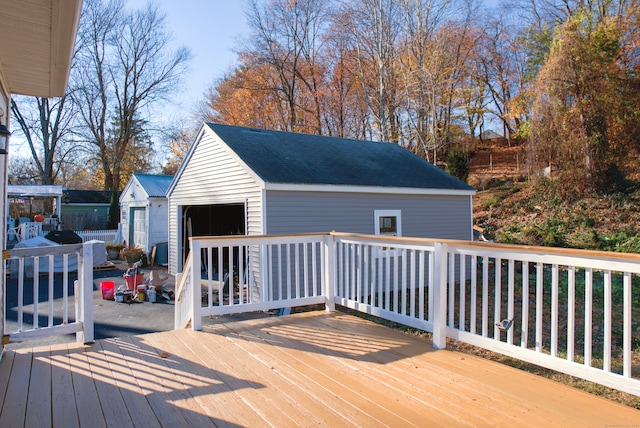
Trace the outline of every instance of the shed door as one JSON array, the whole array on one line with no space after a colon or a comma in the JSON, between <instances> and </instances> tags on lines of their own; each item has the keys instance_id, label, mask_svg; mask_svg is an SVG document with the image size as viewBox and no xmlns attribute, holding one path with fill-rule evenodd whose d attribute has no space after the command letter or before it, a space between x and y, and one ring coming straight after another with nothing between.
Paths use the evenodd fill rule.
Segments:
<instances>
[{"instance_id":1,"label":"shed door","mask_svg":"<svg viewBox=\"0 0 640 428\"><path fill-rule=\"evenodd\" d=\"M146 250L146 208L131 208L131 223L132 229L130 233L130 239L133 244L142 248Z\"/></svg>"}]
</instances>

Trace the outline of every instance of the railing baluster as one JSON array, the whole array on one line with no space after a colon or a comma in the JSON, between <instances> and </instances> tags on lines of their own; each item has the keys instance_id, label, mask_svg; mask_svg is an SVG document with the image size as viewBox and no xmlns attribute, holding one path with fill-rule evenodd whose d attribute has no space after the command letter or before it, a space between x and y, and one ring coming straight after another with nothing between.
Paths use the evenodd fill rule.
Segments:
<instances>
[{"instance_id":1,"label":"railing baluster","mask_svg":"<svg viewBox=\"0 0 640 428\"><path fill-rule=\"evenodd\" d=\"M386 264L385 269L385 309L389 311L391 310L391 303L390 299L391 293L391 279L390 256L390 250L386 249L388 250L384 251Z\"/></svg>"},{"instance_id":2,"label":"railing baluster","mask_svg":"<svg viewBox=\"0 0 640 428\"><path fill-rule=\"evenodd\" d=\"M482 337L488 337L488 326L489 300L488 296L489 282L489 257L485 256L483 259L483 287L482 291L483 295L482 300Z\"/></svg>"},{"instance_id":3,"label":"railing baluster","mask_svg":"<svg viewBox=\"0 0 640 428\"><path fill-rule=\"evenodd\" d=\"M361 282L363 277L362 270L362 261L361 246L358 242L352 246L353 255L352 276L354 284L354 293L351 299L359 303L363 303L363 291Z\"/></svg>"},{"instance_id":4,"label":"railing baluster","mask_svg":"<svg viewBox=\"0 0 640 428\"><path fill-rule=\"evenodd\" d=\"M418 275L419 279L418 284L418 290L419 320L425 320L425 310L424 312L425 304L425 252L422 250L420 250L418 255L419 261L419 270Z\"/></svg>"},{"instance_id":5,"label":"railing baluster","mask_svg":"<svg viewBox=\"0 0 640 428\"><path fill-rule=\"evenodd\" d=\"M512 320L511 327L507 331L507 343L511 345L513 344L514 333L514 329L513 322L515 319L514 311L515 289L515 259L509 259L508 264L508 288L507 319Z\"/></svg>"},{"instance_id":6,"label":"railing baluster","mask_svg":"<svg viewBox=\"0 0 640 428\"><path fill-rule=\"evenodd\" d=\"M527 261L522 263L522 316L521 339L521 348L528 348L529 315L529 262Z\"/></svg>"},{"instance_id":7,"label":"railing baluster","mask_svg":"<svg viewBox=\"0 0 640 428\"><path fill-rule=\"evenodd\" d=\"M218 306L224 306L224 272L223 254L224 249L221 245L216 247L217 251L218 261L217 260L218 282ZM197 272L194 272L194 275L198 276L201 273Z\"/></svg>"},{"instance_id":8,"label":"railing baluster","mask_svg":"<svg viewBox=\"0 0 640 428\"><path fill-rule=\"evenodd\" d=\"M49 270L48 275L49 273L48 284L48 326L51 327L54 325L54 319L53 315L54 307L54 256L50 254L49 259Z\"/></svg>"},{"instance_id":9,"label":"railing baluster","mask_svg":"<svg viewBox=\"0 0 640 428\"><path fill-rule=\"evenodd\" d=\"M477 320L477 256L473 255L471 258L471 272L470 295L471 300L470 303L470 331L472 334L476 334L477 328L476 324Z\"/></svg>"},{"instance_id":10,"label":"railing baluster","mask_svg":"<svg viewBox=\"0 0 640 428\"><path fill-rule=\"evenodd\" d=\"M623 335L623 377L632 378L632 308L632 275L628 272L624 272L623 281L623 322L624 326Z\"/></svg>"},{"instance_id":11,"label":"railing baluster","mask_svg":"<svg viewBox=\"0 0 640 428\"><path fill-rule=\"evenodd\" d=\"M400 296L399 289L400 285L399 278L399 259L398 255L400 250L396 248L391 250L393 259L393 292L392 296L393 304L393 312L398 314L399 300Z\"/></svg>"},{"instance_id":12,"label":"railing baluster","mask_svg":"<svg viewBox=\"0 0 640 428\"><path fill-rule=\"evenodd\" d=\"M539 262L536 265L536 311L535 320L536 342L535 346L537 352L541 352L543 347L542 339L543 337L542 330L542 326L543 318L542 320L543 310L543 264Z\"/></svg>"},{"instance_id":13,"label":"railing baluster","mask_svg":"<svg viewBox=\"0 0 640 428\"><path fill-rule=\"evenodd\" d=\"M303 297L307 298L308 296L309 298L309 292L308 285L309 287L308 274L308 245L310 245L306 243L301 245L303 245L303 284L304 290Z\"/></svg>"},{"instance_id":14,"label":"railing baluster","mask_svg":"<svg viewBox=\"0 0 640 428\"><path fill-rule=\"evenodd\" d=\"M286 284L287 288L286 298L291 299L292 286L291 275L291 244L287 243L286 246L286 262L287 280Z\"/></svg>"},{"instance_id":15,"label":"railing baluster","mask_svg":"<svg viewBox=\"0 0 640 428\"><path fill-rule=\"evenodd\" d=\"M213 247L208 247L204 249L206 254L207 266L207 307L213 307L213 265ZM218 294L218 305L221 305L221 294ZM220 274L221 275L218 268L218 284L221 280Z\"/></svg>"},{"instance_id":16,"label":"railing baluster","mask_svg":"<svg viewBox=\"0 0 640 428\"><path fill-rule=\"evenodd\" d=\"M502 259L496 257L494 267L494 288L495 292L494 311L494 339L501 340L500 330L496 324L501 321L502 291Z\"/></svg>"},{"instance_id":17,"label":"railing baluster","mask_svg":"<svg viewBox=\"0 0 640 428\"><path fill-rule=\"evenodd\" d=\"M236 248L238 248L238 271L239 303L243 304L248 302L245 297L245 288L247 283L245 275L244 256L245 258L245 248L242 244ZM246 296L248 298L248 292Z\"/></svg>"},{"instance_id":18,"label":"railing baluster","mask_svg":"<svg viewBox=\"0 0 640 428\"><path fill-rule=\"evenodd\" d=\"M604 274L604 331L603 370L610 373L611 369L612 336L612 274L610 270L606 270Z\"/></svg>"},{"instance_id":19,"label":"railing baluster","mask_svg":"<svg viewBox=\"0 0 640 428\"><path fill-rule=\"evenodd\" d=\"M428 261L429 259L428 286L428 319L433 322L434 307L435 301L434 297L435 277L435 251L430 251Z\"/></svg>"},{"instance_id":20,"label":"railing baluster","mask_svg":"<svg viewBox=\"0 0 640 428\"><path fill-rule=\"evenodd\" d=\"M401 252L400 261L401 259L401 268L400 270L402 279L401 292L401 303L400 314L405 315L407 314L407 286L408 288L407 279L407 264L408 250L400 250Z\"/></svg>"},{"instance_id":21,"label":"railing baluster","mask_svg":"<svg viewBox=\"0 0 640 428\"><path fill-rule=\"evenodd\" d=\"M417 289L416 284L416 251L415 249L410 251L411 256L410 261L410 277L409 281L410 285L410 314L409 314L411 318L415 318L416 294Z\"/></svg>"},{"instance_id":22,"label":"railing baluster","mask_svg":"<svg viewBox=\"0 0 640 428\"><path fill-rule=\"evenodd\" d=\"M454 314L455 306L455 261L456 257L455 253L449 253L448 256L448 318L448 326L454 329L455 325L455 318Z\"/></svg>"},{"instance_id":23,"label":"railing baluster","mask_svg":"<svg viewBox=\"0 0 640 428\"><path fill-rule=\"evenodd\" d=\"M63 318L63 323L67 324L69 322L68 315L69 299L68 295L69 277L69 255L64 253L63 258Z\"/></svg>"},{"instance_id":24,"label":"railing baluster","mask_svg":"<svg viewBox=\"0 0 640 428\"><path fill-rule=\"evenodd\" d=\"M282 245L278 244L280 245L277 245L278 253L278 273L277 271L278 279L278 295L276 299L277 300L283 300L283 286L282 282L283 282L282 260L283 254L282 249Z\"/></svg>"},{"instance_id":25,"label":"railing baluster","mask_svg":"<svg viewBox=\"0 0 640 428\"><path fill-rule=\"evenodd\" d=\"M570 266L567 273L568 277L567 283L568 285L568 300L567 304L568 306L566 334L567 340L567 360L573 362L575 353L575 266Z\"/></svg>"},{"instance_id":26,"label":"railing baluster","mask_svg":"<svg viewBox=\"0 0 640 428\"><path fill-rule=\"evenodd\" d=\"M295 270L294 268L295 273L295 277L293 294L296 298L300 298L300 263L299 248L300 244L296 243L294 246Z\"/></svg>"},{"instance_id":27,"label":"railing baluster","mask_svg":"<svg viewBox=\"0 0 640 428\"><path fill-rule=\"evenodd\" d=\"M458 328L465 331L466 325L466 257L464 254L460 254L459 258L460 262L460 266L459 273L460 277L459 284L459 319Z\"/></svg>"},{"instance_id":28,"label":"railing baluster","mask_svg":"<svg viewBox=\"0 0 640 428\"><path fill-rule=\"evenodd\" d=\"M37 256L33 258L33 313L32 327L36 329L40 327L39 322L39 310L38 303L40 298L39 293L39 257Z\"/></svg>"},{"instance_id":29,"label":"railing baluster","mask_svg":"<svg viewBox=\"0 0 640 428\"><path fill-rule=\"evenodd\" d=\"M558 327L559 283L558 265L554 264L552 267L552 277L551 300L551 355L556 357L558 353Z\"/></svg>"},{"instance_id":30,"label":"railing baluster","mask_svg":"<svg viewBox=\"0 0 640 428\"><path fill-rule=\"evenodd\" d=\"M592 364L592 315L593 293L593 273L591 268L588 268L585 273L585 326L584 349L584 362L585 366L590 367Z\"/></svg>"},{"instance_id":31,"label":"railing baluster","mask_svg":"<svg viewBox=\"0 0 640 428\"><path fill-rule=\"evenodd\" d=\"M234 259L234 248L231 244L227 247L228 257L228 277L227 275L228 283L228 296L229 294L228 301L230 306L234 305L235 301L235 282Z\"/></svg>"}]
</instances>

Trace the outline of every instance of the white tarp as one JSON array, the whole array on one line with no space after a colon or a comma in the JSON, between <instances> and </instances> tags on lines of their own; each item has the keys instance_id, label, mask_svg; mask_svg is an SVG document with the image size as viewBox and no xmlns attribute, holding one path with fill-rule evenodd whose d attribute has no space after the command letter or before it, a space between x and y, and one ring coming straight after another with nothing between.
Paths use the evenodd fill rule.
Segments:
<instances>
[{"instance_id":1,"label":"white tarp","mask_svg":"<svg viewBox=\"0 0 640 428\"><path fill-rule=\"evenodd\" d=\"M40 236L17 243L14 249L40 248L43 247L60 247L62 245ZM107 262L105 243L101 241L92 240L87 242L93 246L93 267L99 266ZM54 254L54 273L60 273L64 271L64 259L55 248L51 248L46 254ZM34 260L32 254L31 257L27 251L20 255L25 257L25 271L28 276L32 276ZM49 272L49 263L50 257L41 255L43 251L38 251L40 256L39 261L39 273L45 273ZM78 268L78 261L76 255L70 255L68 259L68 271L76 271ZM9 268L12 273L17 273L18 267L18 260L10 260L10 264Z\"/></svg>"}]
</instances>

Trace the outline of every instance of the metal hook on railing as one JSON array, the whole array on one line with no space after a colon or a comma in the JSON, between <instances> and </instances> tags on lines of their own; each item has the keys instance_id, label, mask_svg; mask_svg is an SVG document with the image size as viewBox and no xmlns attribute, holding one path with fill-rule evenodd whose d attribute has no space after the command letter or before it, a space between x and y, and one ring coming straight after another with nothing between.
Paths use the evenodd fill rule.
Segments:
<instances>
[{"instance_id":1,"label":"metal hook on railing","mask_svg":"<svg viewBox=\"0 0 640 428\"><path fill-rule=\"evenodd\" d=\"M504 319L499 322L497 322L495 323L498 328L503 331L507 331L512 325L514 320L513 318L511 319Z\"/></svg>"}]
</instances>

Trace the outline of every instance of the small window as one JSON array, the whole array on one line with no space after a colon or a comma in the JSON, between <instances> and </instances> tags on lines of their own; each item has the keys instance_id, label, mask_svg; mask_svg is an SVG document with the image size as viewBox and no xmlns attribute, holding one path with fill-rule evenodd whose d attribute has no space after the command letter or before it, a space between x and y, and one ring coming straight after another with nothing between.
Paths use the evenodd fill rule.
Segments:
<instances>
[{"instance_id":1,"label":"small window","mask_svg":"<svg viewBox=\"0 0 640 428\"><path fill-rule=\"evenodd\" d=\"M401 210L375 210L374 214L375 232L376 235L380 235L401 236Z\"/></svg>"}]
</instances>

